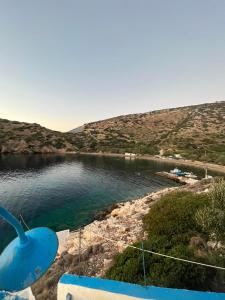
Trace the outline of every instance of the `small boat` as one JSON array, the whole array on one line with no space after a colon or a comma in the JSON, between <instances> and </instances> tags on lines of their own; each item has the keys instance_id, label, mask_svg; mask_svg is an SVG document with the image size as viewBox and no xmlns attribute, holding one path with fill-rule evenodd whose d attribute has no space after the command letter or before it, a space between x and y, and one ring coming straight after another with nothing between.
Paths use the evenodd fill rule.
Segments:
<instances>
[{"instance_id":1,"label":"small boat","mask_svg":"<svg viewBox=\"0 0 225 300\"><path fill-rule=\"evenodd\" d=\"M178 168L174 168L176 169L170 170L170 173L178 176L183 176L189 178L196 179L197 177L196 175L191 172L185 172L184 170L184 172L178 169Z\"/></svg>"},{"instance_id":2,"label":"small boat","mask_svg":"<svg viewBox=\"0 0 225 300\"><path fill-rule=\"evenodd\" d=\"M197 178L197 175L196 175L191 172L186 172L186 173L185 177L195 179Z\"/></svg>"},{"instance_id":3,"label":"small boat","mask_svg":"<svg viewBox=\"0 0 225 300\"><path fill-rule=\"evenodd\" d=\"M170 170L171 175L172 174L176 174L177 176L177 174L183 172L177 168L172 169L174 170Z\"/></svg>"},{"instance_id":4,"label":"small boat","mask_svg":"<svg viewBox=\"0 0 225 300\"><path fill-rule=\"evenodd\" d=\"M186 172L185 172L179 171L181 172L176 173L177 176L186 176Z\"/></svg>"}]
</instances>

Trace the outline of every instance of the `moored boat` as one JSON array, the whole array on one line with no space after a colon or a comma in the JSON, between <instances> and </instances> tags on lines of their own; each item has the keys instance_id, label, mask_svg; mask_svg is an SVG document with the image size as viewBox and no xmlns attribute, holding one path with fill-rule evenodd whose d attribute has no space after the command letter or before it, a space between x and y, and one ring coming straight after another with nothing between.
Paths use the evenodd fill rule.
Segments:
<instances>
[{"instance_id":1,"label":"moored boat","mask_svg":"<svg viewBox=\"0 0 225 300\"><path fill-rule=\"evenodd\" d=\"M197 177L198 176L192 173L193 172L188 172L182 171L177 168L172 169L174 170L170 170L170 173L175 175L178 176L183 176L189 178L196 179Z\"/></svg>"},{"instance_id":2,"label":"moored boat","mask_svg":"<svg viewBox=\"0 0 225 300\"><path fill-rule=\"evenodd\" d=\"M182 171L177 168L172 169L174 170L170 170L171 175L172 174L176 174L181 172Z\"/></svg>"},{"instance_id":3,"label":"moored boat","mask_svg":"<svg viewBox=\"0 0 225 300\"><path fill-rule=\"evenodd\" d=\"M185 177L195 179L197 178L197 175L196 175L191 172L186 172Z\"/></svg>"}]
</instances>

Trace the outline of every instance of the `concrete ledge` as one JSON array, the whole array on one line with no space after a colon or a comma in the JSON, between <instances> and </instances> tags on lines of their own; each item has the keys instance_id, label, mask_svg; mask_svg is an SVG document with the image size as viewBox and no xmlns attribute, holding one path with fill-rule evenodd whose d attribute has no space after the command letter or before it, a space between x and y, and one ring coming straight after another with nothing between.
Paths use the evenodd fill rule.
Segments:
<instances>
[{"instance_id":1,"label":"concrete ledge","mask_svg":"<svg viewBox=\"0 0 225 300\"><path fill-rule=\"evenodd\" d=\"M115 281L111 280L107 280L98 278L91 278L83 276L79 276L64 274L61 278L58 285L58 300L62 300L66 299L66 296L69 292L72 296L72 300L107 300L111 299L116 300L136 300L140 299L165 300L172 300L176 299L189 300L220 300L225 299L225 294L221 293L200 292L194 291L165 288L150 286L145 287L138 285Z\"/></svg>"}]
</instances>

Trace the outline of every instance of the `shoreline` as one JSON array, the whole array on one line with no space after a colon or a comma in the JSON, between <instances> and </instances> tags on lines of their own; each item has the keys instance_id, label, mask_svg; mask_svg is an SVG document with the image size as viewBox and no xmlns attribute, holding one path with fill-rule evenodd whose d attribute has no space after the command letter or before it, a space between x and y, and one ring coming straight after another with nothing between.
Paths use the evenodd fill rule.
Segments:
<instances>
[{"instance_id":1,"label":"shoreline","mask_svg":"<svg viewBox=\"0 0 225 300\"><path fill-rule=\"evenodd\" d=\"M86 263L89 268L92 269L87 275L94 276L104 276L105 271L111 266L113 257L116 254L121 252L125 249L127 244L133 244L139 240L146 238L143 228L143 218L149 211L154 204L161 199L162 196L173 191L178 190L184 186L176 187L163 188L157 191L149 193L142 197L124 202L117 203L115 207L113 207L105 212L103 210L103 217L99 219L98 218L81 228L81 230L70 231L64 247L64 251L71 255L75 256L79 255L79 250L82 255L88 254L90 248L94 248L98 249L98 253L93 253L86 259ZM79 240L81 240L81 248L79 248Z\"/></svg>"},{"instance_id":2,"label":"shoreline","mask_svg":"<svg viewBox=\"0 0 225 300\"><path fill-rule=\"evenodd\" d=\"M62 231L61 241L58 243L61 249L52 265L44 276L32 286L32 290L35 297L46 295L51 296L50 299L56 299L57 291L57 285L60 277L66 272L72 274L83 275L91 277L103 277L106 271L112 266L114 255L121 252L125 249L126 244L132 244L142 239L146 238L143 228L143 224L142 220L152 206L160 199L163 195L180 187L172 187L170 188L164 188L148 194L141 198L124 202L118 203L116 208L111 211L100 220L95 220L80 229L73 231L66 230ZM51 282L51 289L49 289L48 282Z\"/></svg>"},{"instance_id":3,"label":"shoreline","mask_svg":"<svg viewBox=\"0 0 225 300\"><path fill-rule=\"evenodd\" d=\"M97 218L80 229L70 231L64 245L64 251L58 256L61 257L65 251L70 255L77 256L80 254L85 256L85 262L88 266L89 271L84 275L93 276L104 276L106 270L111 266L113 257L114 255L123 251L127 246L127 244L133 244L138 241L146 239L146 234L143 228L143 217L148 213L152 206L159 201L160 201L161 197L171 192L180 191L207 192L210 184L210 180L194 180L185 182L181 186L165 187L153 192L148 193L142 197L124 202L117 203L100 212L100 218ZM91 250L92 248L98 249L97 254Z\"/></svg>"},{"instance_id":4,"label":"shoreline","mask_svg":"<svg viewBox=\"0 0 225 300\"><path fill-rule=\"evenodd\" d=\"M210 181L203 180L193 183L188 183L185 185L177 187L163 188L157 191L149 193L140 198L118 203L115 208L109 209L106 213L101 216L100 220L95 220L78 230L69 232L67 229L67 236L64 240L62 252L58 254L56 259L46 274L35 284L31 287L36 298L39 294L45 293L52 296L52 299L56 299L58 279L66 272L72 274L83 275L91 277L104 277L105 273L113 264L113 258L116 254L120 253L129 245L147 238L147 235L143 227L143 217L148 213L152 206L160 200L162 196L175 191L190 191L200 193L207 192L210 185ZM51 290L49 290L48 282L51 282Z\"/></svg>"},{"instance_id":5,"label":"shoreline","mask_svg":"<svg viewBox=\"0 0 225 300\"><path fill-rule=\"evenodd\" d=\"M148 160L152 161L168 163L169 164L174 164L178 166L186 166L198 168L202 169L206 169L212 171L225 174L225 165L221 165L213 163L197 161L185 159L166 158L162 158L156 157L153 155L149 155L146 154L142 155L138 155L135 157L130 159ZM93 156L108 157L112 157L125 158L125 155L123 154L114 153L106 152L101 153L97 152L85 152L74 151L70 152L51 152L43 153L45 152L35 153L18 153L20 152L12 153L0 153L0 155L4 156L17 155L27 155L25 156L34 155L44 155L53 156L58 155L62 156L69 155L80 155Z\"/></svg>"},{"instance_id":6,"label":"shoreline","mask_svg":"<svg viewBox=\"0 0 225 300\"><path fill-rule=\"evenodd\" d=\"M190 166L202 169L207 169L212 171L221 173L225 174L225 166L212 163L183 159L165 158L159 158L152 155L139 155L134 158L134 159L147 160L162 162L170 164L175 164L179 166L179 165ZM116 157L125 158L124 154L111 153L85 152L77 152L78 155L83 155L112 157Z\"/></svg>"}]
</instances>

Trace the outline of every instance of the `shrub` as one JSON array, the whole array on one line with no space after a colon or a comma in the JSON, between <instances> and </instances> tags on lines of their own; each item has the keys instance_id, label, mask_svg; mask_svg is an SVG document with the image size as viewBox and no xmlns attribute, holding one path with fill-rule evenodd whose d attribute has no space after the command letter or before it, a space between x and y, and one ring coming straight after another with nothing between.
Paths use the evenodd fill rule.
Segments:
<instances>
[{"instance_id":1,"label":"shrub","mask_svg":"<svg viewBox=\"0 0 225 300\"><path fill-rule=\"evenodd\" d=\"M209 203L208 197L204 194L194 194L190 192L172 192L162 197L160 201L153 206L149 212L144 218L144 227L147 232L149 237L153 235L166 235L169 239L173 239L179 236L183 235L185 239L196 232L199 231L199 227L196 221L195 217L195 213L197 209Z\"/></svg>"},{"instance_id":2,"label":"shrub","mask_svg":"<svg viewBox=\"0 0 225 300\"><path fill-rule=\"evenodd\" d=\"M159 149L157 145L149 144L142 144L140 143L135 146L134 152L141 154L145 154L154 155L159 153Z\"/></svg>"},{"instance_id":3,"label":"shrub","mask_svg":"<svg viewBox=\"0 0 225 300\"><path fill-rule=\"evenodd\" d=\"M179 261L167 258L157 258L156 262L150 265L150 270L149 274L151 279L151 284L168 287L175 288L184 288L191 289L204 290L211 289L211 284L212 280L216 275L217 271L214 269L206 268L202 266ZM193 249L185 245L179 244L172 247L167 253L167 255L182 258L189 260L200 261L205 263L209 263L212 261L208 257L204 258L195 257Z\"/></svg>"},{"instance_id":4,"label":"shrub","mask_svg":"<svg viewBox=\"0 0 225 300\"><path fill-rule=\"evenodd\" d=\"M152 251L157 252L171 256L210 264L224 266L225 262L224 256L217 253L213 254L208 250L207 246L200 250L197 245L190 244L190 238L194 235L199 236L203 231L196 221L195 215L198 209L202 208L210 202L208 195L204 194L194 194L190 192L173 192L162 197L160 201L154 205L144 219L144 226L148 234L148 240L144 242L144 248ZM202 266L180 261L151 254L145 252L145 267L147 284L175 288L182 288L200 290L224 290L224 272ZM106 273L106 278L141 284L144 284L142 260L142 252L133 248L127 248L124 252L119 254L114 257L114 264ZM135 246L141 248L141 244L136 242Z\"/></svg>"},{"instance_id":5,"label":"shrub","mask_svg":"<svg viewBox=\"0 0 225 300\"><path fill-rule=\"evenodd\" d=\"M146 280L148 285L164 286L165 287L201 290L214 290L214 282L217 277L217 284L222 285L223 276L219 280L218 272L217 270L185 262L178 261L168 258L161 257L145 252L145 264ZM142 259L142 252L132 248L127 248L123 253L119 254L114 257L114 264L106 273L106 278L121 281L143 284L144 282ZM186 245L181 244L173 245L166 236L152 236L149 240L145 242L144 247L145 249L149 249L156 252L164 253L171 256L187 259L210 264L217 264L217 260L214 256L196 257L193 249ZM220 259L220 265L224 265L224 259ZM134 246L141 247L138 243Z\"/></svg>"},{"instance_id":6,"label":"shrub","mask_svg":"<svg viewBox=\"0 0 225 300\"><path fill-rule=\"evenodd\" d=\"M201 228L207 232L210 238L216 242L215 247L217 246L219 241L225 242L225 234L224 230L225 224L225 183L224 179L220 179L214 182L212 190L209 193L210 205L204 206L203 208L199 208L196 213L196 219L197 223L201 226Z\"/></svg>"}]
</instances>

